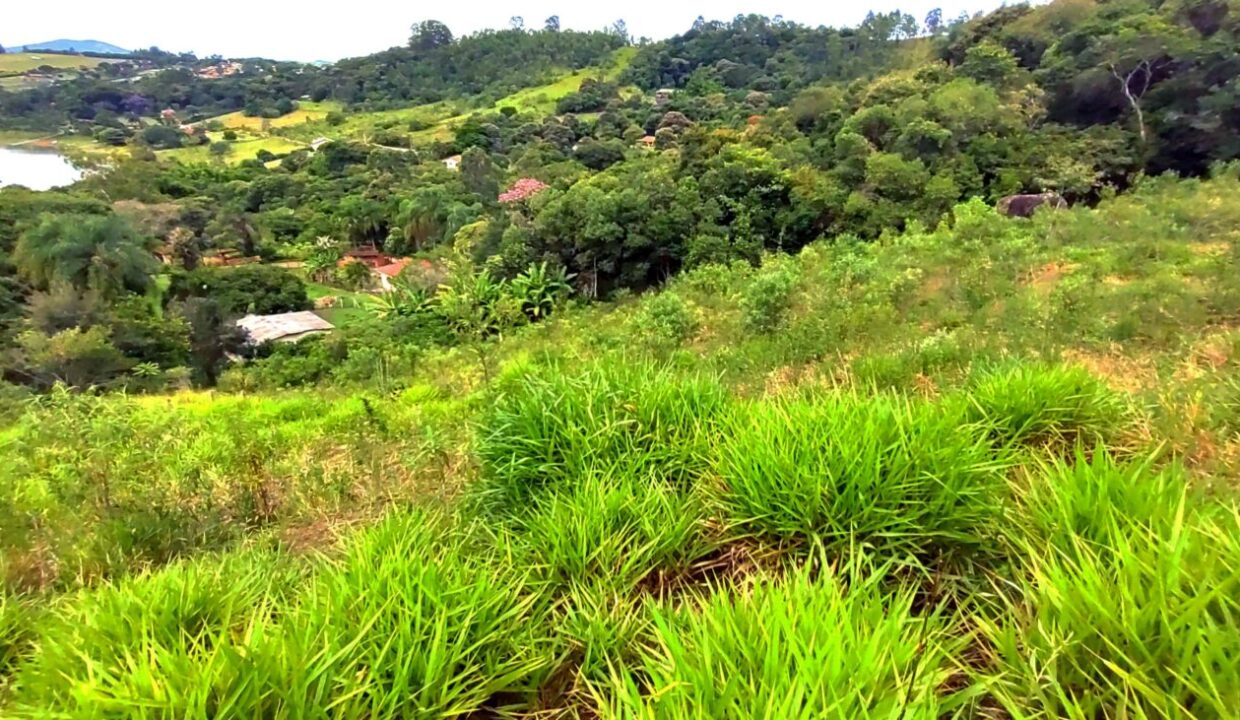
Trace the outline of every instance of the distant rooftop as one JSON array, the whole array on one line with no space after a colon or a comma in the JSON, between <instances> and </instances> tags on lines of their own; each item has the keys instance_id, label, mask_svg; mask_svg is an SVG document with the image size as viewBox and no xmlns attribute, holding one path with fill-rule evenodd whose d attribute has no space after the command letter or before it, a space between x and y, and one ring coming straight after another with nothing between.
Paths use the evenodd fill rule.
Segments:
<instances>
[{"instance_id":1,"label":"distant rooftop","mask_svg":"<svg viewBox=\"0 0 1240 720\"><path fill-rule=\"evenodd\" d=\"M310 334L330 331L334 329L333 325L309 310L271 315L248 315L238 320L236 324L246 331L252 341L257 344L272 341L293 341Z\"/></svg>"},{"instance_id":2,"label":"distant rooftop","mask_svg":"<svg viewBox=\"0 0 1240 720\"><path fill-rule=\"evenodd\" d=\"M411 258L400 258L388 264L374 268L375 272L390 277L397 277L407 266L413 262Z\"/></svg>"}]
</instances>

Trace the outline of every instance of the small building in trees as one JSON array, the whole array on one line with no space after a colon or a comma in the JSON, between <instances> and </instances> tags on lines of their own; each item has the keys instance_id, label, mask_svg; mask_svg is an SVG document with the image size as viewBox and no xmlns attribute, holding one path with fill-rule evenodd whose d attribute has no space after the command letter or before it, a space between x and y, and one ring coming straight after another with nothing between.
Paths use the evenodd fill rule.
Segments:
<instances>
[{"instance_id":1,"label":"small building in trees","mask_svg":"<svg viewBox=\"0 0 1240 720\"><path fill-rule=\"evenodd\" d=\"M330 332L335 329L333 325L310 310L269 315L248 315L236 321L236 325L244 331L248 337L249 341L257 345L267 342L295 342L312 335Z\"/></svg>"},{"instance_id":2,"label":"small building in trees","mask_svg":"<svg viewBox=\"0 0 1240 720\"><path fill-rule=\"evenodd\" d=\"M655 105L657 107L662 107L668 104L671 100L675 93L675 89L664 88L656 91L654 95Z\"/></svg>"},{"instance_id":3,"label":"small building in trees","mask_svg":"<svg viewBox=\"0 0 1240 720\"><path fill-rule=\"evenodd\" d=\"M413 261L411 258L401 258L382 266L376 267L372 270L372 275L375 279L377 285L382 292L390 292L394 290L393 281L405 271Z\"/></svg>"},{"instance_id":4,"label":"small building in trees","mask_svg":"<svg viewBox=\"0 0 1240 720\"><path fill-rule=\"evenodd\" d=\"M372 270L392 263L395 259L372 245L349 249L337 264L339 268L351 262L358 262Z\"/></svg>"},{"instance_id":5,"label":"small building in trees","mask_svg":"<svg viewBox=\"0 0 1240 720\"><path fill-rule=\"evenodd\" d=\"M459 171L462 159L461 155L457 154L443 159L442 161L446 168L451 171Z\"/></svg>"}]
</instances>

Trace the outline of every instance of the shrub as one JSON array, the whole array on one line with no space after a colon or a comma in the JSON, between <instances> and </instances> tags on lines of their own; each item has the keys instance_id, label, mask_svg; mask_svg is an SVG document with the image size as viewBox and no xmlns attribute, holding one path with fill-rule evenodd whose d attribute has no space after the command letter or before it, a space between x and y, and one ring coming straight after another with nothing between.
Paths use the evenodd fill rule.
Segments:
<instances>
[{"instance_id":1,"label":"shrub","mask_svg":"<svg viewBox=\"0 0 1240 720\"><path fill-rule=\"evenodd\" d=\"M692 335L698 324L690 305L679 295L670 291L663 291L644 299L641 308L634 318L637 333L657 343L681 343Z\"/></svg>"},{"instance_id":2,"label":"shrub","mask_svg":"<svg viewBox=\"0 0 1240 720\"><path fill-rule=\"evenodd\" d=\"M483 469L483 491L511 503L540 487L579 480L595 473L614 473L633 478L657 478L684 483L703 472L713 426L727 405L727 394L716 381L699 378L681 379L664 370L640 364L591 368L575 376L553 369L519 378L483 416L476 449Z\"/></svg>"},{"instance_id":3,"label":"shrub","mask_svg":"<svg viewBox=\"0 0 1240 720\"><path fill-rule=\"evenodd\" d=\"M975 382L970 392L976 419L988 425L994 437L1001 442L1028 445L1070 445L1077 442L1093 443L1109 439L1123 420L1125 408L1119 396L1086 370L1077 366L1019 365L987 371Z\"/></svg>"},{"instance_id":4,"label":"shrub","mask_svg":"<svg viewBox=\"0 0 1240 720\"><path fill-rule=\"evenodd\" d=\"M717 495L729 520L740 528L794 540L811 538L823 540L834 551L868 546L883 556L908 563L939 554L971 554L983 550L990 538L1001 500L1001 471L1004 466L978 428L967 423L962 413L933 404L914 404L888 395L868 399L853 395L833 395L817 400L753 403L736 412L718 449L715 469L722 483Z\"/></svg>"},{"instance_id":5,"label":"shrub","mask_svg":"<svg viewBox=\"0 0 1240 720\"><path fill-rule=\"evenodd\" d=\"M594 688L606 718L809 718L946 717L966 702L972 691L953 692L944 689L954 672L954 657L962 652L965 639L936 611L918 615L913 608L915 593L909 589L887 590L884 575L832 570L823 563L779 582L767 579L746 590L722 591L676 610L655 610L655 641L644 653L637 673L617 670L612 689Z\"/></svg>"},{"instance_id":6,"label":"shrub","mask_svg":"<svg viewBox=\"0 0 1240 720\"><path fill-rule=\"evenodd\" d=\"M767 333L772 332L780 327L791 304L792 293L796 286L797 278L793 270L785 266L779 266L759 272L746 287L740 299L740 305L746 327L753 332Z\"/></svg>"}]
</instances>

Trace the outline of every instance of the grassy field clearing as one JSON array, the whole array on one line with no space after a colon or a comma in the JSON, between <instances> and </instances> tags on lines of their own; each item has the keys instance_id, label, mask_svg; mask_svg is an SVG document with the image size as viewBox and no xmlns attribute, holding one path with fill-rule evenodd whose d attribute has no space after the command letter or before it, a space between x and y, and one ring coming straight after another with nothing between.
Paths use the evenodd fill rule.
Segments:
<instances>
[{"instance_id":1,"label":"grassy field clearing","mask_svg":"<svg viewBox=\"0 0 1240 720\"><path fill-rule=\"evenodd\" d=\"M68 70L82 68L92 68L104 63L116 62L116 60L76 55L70 55L46 53L38 53L9 52L0 55L0 75L23 74L44 66L49 66L58 70Z\"/></svg>"},{"instance_id":2,"label":"grassy field clearing","mask_svg":"<svg viewBox=\"0 0 1240 720\"><path fill-rule=\"evenodd\" d=\"M254 159L262 149L275 154L284 154L305 147L302 143L278 136L259 135L261 136L243 136L234 141L229 142L231 149L229 153L223 156L223 161L233 164L250 159ZM185 163L207 163L219 160L210 151L210 145L195 146L158 151L159 158ZM212 143L224 141L222 132L207 133Z\"/></svg>"},{"instance_id":3,"label":"grassy field clearing","mask_svg":"<svg viewBox=\"0 0 1240 720\"><path fill-rule=\"evenodd\" d=\"M16 130L0 130L0 146L8 146L20 144L39 139L49 135L46 133L32 132Z\"/></svg>"},{"instance_id":4,"label":"grassy field clearing","mask_svg":"<svg viewBox=\"0 0 1240 720\"><path fill-rule=\"evenodd\" d=\"M344 327L370 315L374 296L364 293L352 292L313 282L306 282L307 295L313 302L325 297L335 297L338 301L335 306L316 310L318 315L337 327Z\"/></svg>"},{"instance_id":5,"label":"grassy field clearing","mask_svg":"<svg viewBox=\"0 0 1240 720\"><path fill-rule=\"evenodd\" d=\"M287 115L275 118L247 117L241 111L212 118L206 122L220 122L225 128L242 129L254 132L261 132L265 128L287 128L322 120L331 112L338 111L342 108L338 103L328 102L314 102L302 100L298 102L298 108Z\"/></svg>"},{"instance_id":6,"label":"grassy field clearing","mask_svg":"<svg viewBox=\"0 0 1240 720\"><path fill-rule=\"evenodd\" d=\"M321 122L291 128L281 133L308 141L318 136L341 137L371 142L375 136L385 132L407 134L412 144L419 145L439 141L451 141L453 128L471 114L480 110L455 103L441 102L411 108L347 114L343 123L333 126ZM565 73L555 80L543 85L521 90L499 100L485 109L496 110L505 107L513 107L519 111L546 114L554 112L557 101L578 90L587 77L602 77L609 80L617 79L636 54L636 48L622 48L614 53L606 66Z\"/></svg>"}]
</instances>

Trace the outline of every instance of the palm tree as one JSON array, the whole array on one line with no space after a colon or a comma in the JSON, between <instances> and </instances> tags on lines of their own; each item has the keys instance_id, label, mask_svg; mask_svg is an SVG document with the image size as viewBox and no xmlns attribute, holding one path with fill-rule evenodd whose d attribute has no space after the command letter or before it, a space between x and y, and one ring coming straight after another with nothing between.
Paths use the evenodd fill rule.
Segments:
<instances>
[{"instance_id":1,"label":"palm tree","mask_svg":"<svg viewBox=\"0 0 1240 720\"><path fill-rule=\"evenodd\" d=\"M13 252L13 261L22 277L36 289L45 290L58 281L80 290L91 290L103 297L113 297L124 291L145 293L151 286L160 264L149 251L150 240L140 236L127 221L117 216L79 215L48 215L35 227L22 234Z\"/></svg>"}]
</instances>

